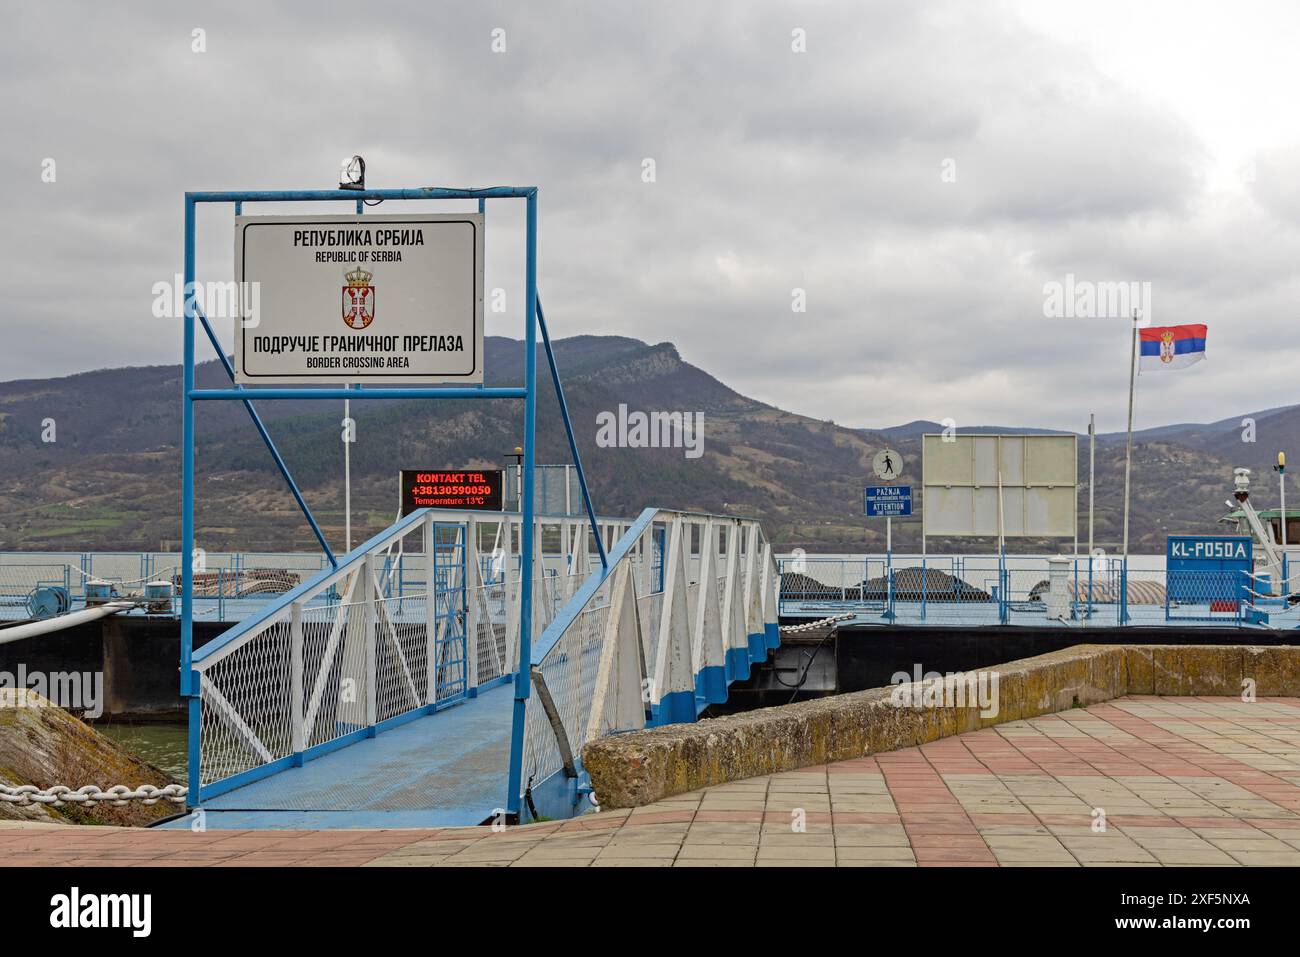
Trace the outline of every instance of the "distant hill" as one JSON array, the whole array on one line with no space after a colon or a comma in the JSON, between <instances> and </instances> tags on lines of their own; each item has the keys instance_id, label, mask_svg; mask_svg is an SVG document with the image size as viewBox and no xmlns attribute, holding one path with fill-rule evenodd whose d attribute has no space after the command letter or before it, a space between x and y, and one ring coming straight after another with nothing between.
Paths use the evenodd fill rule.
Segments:
<instances>
[{"instance_id":1,"label":"distant hill","mask_svg":"<svg viewBox=\"0 0 1300 957\"><path fill-rule=\"evenodd\" d=\"M887 443L897 446L908 464L904 479L918 480L920 434L942 427L921 421L878 432L850 429L782 410L745 397L682 358L672 343L648 344L631 338L582 336L556 342L557 357L596 505L601 513L631 515L648 505L756 515L779 547L840 551L883 550L884 524L862 517L861 488L868 483L871 455ZM0 382L0 549L112 550L174 549L179 539L180 367L155 366L101 370L62 378ZM1300 406L1256 413L1257 444L1240 442L1240 416L1207 425L1181 425L1139 433L1135 452L1132 533L1135 550L1160 551L1167 533L1214 530L1230 487L1232 465L1256 468L1259 492L1268 502L1277 484L1268 469L1276 447L1300 449ZM475 402L378 400L353 403L359 438L353 449L354 541L391 523L398 506L396 470L403 466L498 466L521 439L522 401ZM313 540L239 402L210 402L198 407L198 543L208 549L314 549ZM257 407L332 542L343 545L341 403L262 401ZM688 460L681 449L597 448L596 416L622 404L632 410L704 413L704 456ZM1099 441L1097 469L1097 543L1112 550L1119 539L1124 444ZM567 444L543 359L538 419L539 462L568 462ZM489 385L521 384L524 346L515 340L489 336L485 346ZM895 548L919 547L919 524L895 522ZM214 360L196 370L202 387L225 386L225 375ZM930 542L934 550L987 550L988 541ZM41 441L45 421L54 420L56 442ZM1080 446L1081 480L1087 477L1086 447ZM987 426L979 431L1051 431ZM1047 543L1021 543L1021 548L1042 550Z\"/></svg>"},{"instance_id":2,"label":"distant hill","mask_svg":"<svg viewBox=\"0 0 1300 957\"><path fill-rule=\"evenodd\" d=\"M876 434L880 434L892 439L918 439L925 434L943 433L945 426L941 423L925 420L915 420L903 425L876 430ZM962 427L959 432L967 434L1069 434L1068 430L1058 430L1022 427L988 426ZM862 430L870 434L872 430Z\"/></svg>"}]
</instances>

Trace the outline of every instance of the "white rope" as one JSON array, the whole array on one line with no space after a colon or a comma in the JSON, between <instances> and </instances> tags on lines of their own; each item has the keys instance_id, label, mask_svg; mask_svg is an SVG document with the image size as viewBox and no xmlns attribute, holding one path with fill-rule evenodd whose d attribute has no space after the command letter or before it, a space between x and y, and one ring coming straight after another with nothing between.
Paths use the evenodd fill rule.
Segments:
<instances>
[{"instance_id":1,"label":"white rope","mask_svg":"<svg viewBox=\"0 0 1300 957\"><path fill-rule=\"evenodd\" d=\"M22 805L41 804L58 807L68 804L89 805L106 801L116 806L125 806L130 800L140 800L147 805L153 805L162 799L176 804L184 803L188 788L174 783L159 788L143 783L134 790L122 785L117 785L104 790L95 785L88 785L75 790L63 785L56 785L43 790L31 785L23 785L15 787L0 785L0 802Z\"/></svg>"}]
</instances>

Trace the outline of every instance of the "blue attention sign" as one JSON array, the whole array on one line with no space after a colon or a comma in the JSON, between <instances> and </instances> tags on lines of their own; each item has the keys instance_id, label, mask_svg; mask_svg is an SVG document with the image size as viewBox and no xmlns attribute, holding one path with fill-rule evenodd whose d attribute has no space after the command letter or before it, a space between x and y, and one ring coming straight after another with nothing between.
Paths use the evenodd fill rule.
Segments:
<instances>
[{"instance_id":1,"label":"blue attention sign","mask_svg":"<svg viewBox=\"0 0 1300 957\"><path fill-rule=\"evenodd\" d=\"M867 517L887 517L910 516L912 512L912 486L876 486L866 488L864 495L864 512Z\"/></svg>"}]
</instances>

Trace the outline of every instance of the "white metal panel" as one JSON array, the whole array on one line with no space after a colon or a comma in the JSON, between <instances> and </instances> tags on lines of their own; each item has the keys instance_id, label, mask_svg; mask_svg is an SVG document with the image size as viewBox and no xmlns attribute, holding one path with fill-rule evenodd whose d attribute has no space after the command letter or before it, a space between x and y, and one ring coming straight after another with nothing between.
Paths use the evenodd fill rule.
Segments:
<instances>
[{"instance_id":1,"label":"white metal panel","mask_svg":"<svg viewBox=\"0 0 1300 957\"><path fill-rule=\"evenodd\" d=\"M1027 460L1026 484L1037 485L1075 486L1077 479L1077 439L1073 436L1039 436L1032 446L1034 454Z\"/></svg>"},{"instance_id":2,"label":"white metal panel","mask_svg":"<svg viewBox=\"0 0 1300 957\"><path fill-rule=\"evenodd\" d=\"M949 436L923 435L922 519L925 536L998 536L1000 513L1002 534L1009 537L1067 537L1075 535L1077 524L1077 438L1072 435L981 435Z\"/></svg>"},{"instance_id":3,"label":"white metal panel","mask_svg":"<svg viewBox=\"0 0 1300 957\"><path fill-rule=\"evenodd\" d=\"M952 442L945 442L941 435L924 435L923 440L924 475L936 485L969 485L972 480L972 436L956 436Z\"/></svg>"},{"instance_id":4,"label":"white metal panel","mask_svg":"<svg viewBox=\"0 0 1300 957\"><path fill-rule=\"evenodd\" d=\"M236 216L235 245L236 289L228 298L235 299L235 366L237 383L478 383L483 381L483 323L484 237L482 213L445 214Z\"/></svg>"}]
</instances>

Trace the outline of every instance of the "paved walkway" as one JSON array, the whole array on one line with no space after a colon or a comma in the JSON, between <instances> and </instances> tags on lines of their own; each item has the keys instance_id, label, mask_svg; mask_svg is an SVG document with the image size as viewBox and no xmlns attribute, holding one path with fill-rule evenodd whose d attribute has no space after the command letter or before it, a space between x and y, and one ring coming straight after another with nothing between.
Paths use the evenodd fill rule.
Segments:
<instances>
[{"instance_id":1,"label":"paved walkway","mask_svg":"<svg viewBox=\"0 0 1300 957\"><path fill-rule=\"evenodd\" d=\"M176 831L56 826L0 827L0 858L7 864L217 865L580 866L743 866L1296 865L1300 864L1300 699L1131 698L974 732L915 748L714 787L633 811L604 812L569 821L506 829L275 831Z\"/></svg>"}]
</instances>

